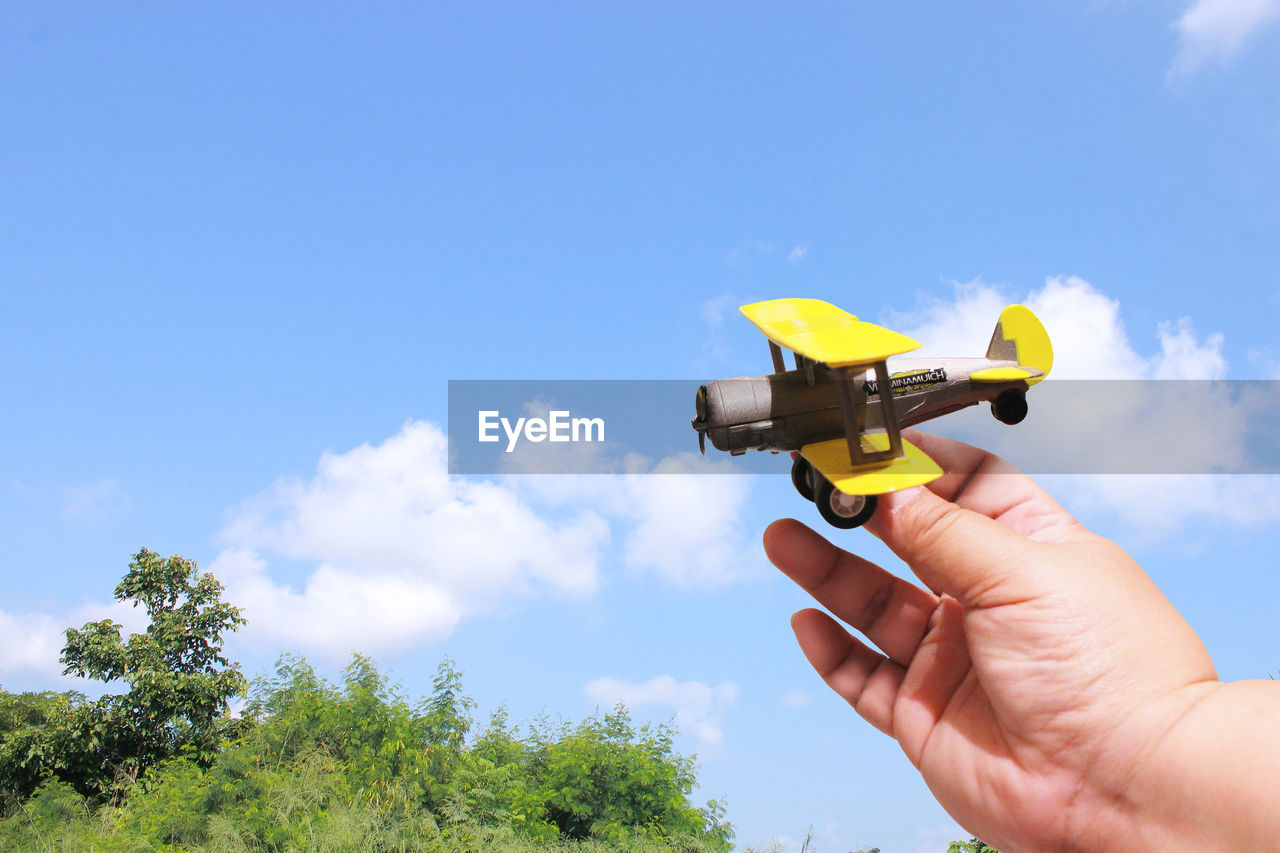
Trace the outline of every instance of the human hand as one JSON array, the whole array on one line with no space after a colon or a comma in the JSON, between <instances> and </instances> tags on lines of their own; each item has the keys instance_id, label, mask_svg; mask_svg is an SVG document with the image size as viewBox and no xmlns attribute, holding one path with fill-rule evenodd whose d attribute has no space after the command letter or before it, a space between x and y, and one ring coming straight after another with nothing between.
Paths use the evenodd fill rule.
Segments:
<instances>
[{"instance_id":1,"label":"human hand","mask_svg":"<svg viewBox=\"0 0 1280 853\"><path fill-rule=\"evenodd\" d=\"M840 619L860 631L884 654L871 650L822 611L798 611L791 622L805 655L827 684L877 728L895 738L945 809L966 829L1002 851L1142 849L1187 818L1186 809L1212 809L1213 796L1199 805L1164 803L1166 783L1150 776L1180 769L1189 745L1212 742L1205 734L1231 722L1204 714L1223 689L1206 650L1193 631L1133 560L1119 546L1086 530L1044 491L1002 459L959 442L911 431L910 438L948 472L928 486L884 496L867 528L911 567L925 588L908 583L858 556L839 550L795 520L777 521L765 531L764 546L771 560Z\"/></svg>"}]
</instances>

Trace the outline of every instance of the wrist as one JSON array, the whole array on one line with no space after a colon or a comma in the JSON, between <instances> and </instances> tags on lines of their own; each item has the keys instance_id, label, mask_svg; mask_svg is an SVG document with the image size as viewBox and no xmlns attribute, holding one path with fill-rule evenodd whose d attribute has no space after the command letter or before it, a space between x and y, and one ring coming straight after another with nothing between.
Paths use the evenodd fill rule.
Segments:
<instances>
[{"instance_id":1,"label":"wrist","mask_svg":"<svg viewBox=\"0 0 1280 853\"><path fill-rule=\"evenodd\" d=\"M1239 682L1227 685L1216 681L1200 683L1150 702L1118 726L1088 777L1104 781L1094 786L1083 785L1071 808L1072 848L1095 851L1118 850L1200 851L1210 849L1240 851L1273 849L1280 834L1280 820L1273 806L1275 785L1280 781L1280 682ZM1109 754L1130 756L1124 764L1109 764ZM1144 745L1133 751L1133 743Z\"/></svg>"}]
</instances>

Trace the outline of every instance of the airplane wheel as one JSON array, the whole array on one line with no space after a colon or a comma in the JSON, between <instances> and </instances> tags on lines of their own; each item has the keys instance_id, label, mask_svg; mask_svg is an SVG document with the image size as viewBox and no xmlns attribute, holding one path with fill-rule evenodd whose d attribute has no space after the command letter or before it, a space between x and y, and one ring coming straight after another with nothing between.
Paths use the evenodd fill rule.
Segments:
<instances>
[{"instance_id":1,"label":"airplane wheel","mask_svg":"<svg viewBox=\"0 0 1280 853\"><path fill-rule=\"evenodd\" d=\"M995 418L1005 424L1012 425L1020 423L1026 416L1028 412L1028 405L1025 395L1022 391L1010 389L1001 392L991 404L991 409Z\"/></svg>"},{"instance_id":2,"label":"airplane wheel","mask_svg":"<svg viewBox=\"0 0 1280 853\"><path fill-rule=\"evenodd\" d=\"M797 456L792 465L791 474L792 483L801 496L810 501L815 501L815 488L814 484L815 474L811 464L801 456Z\"/></svg>"},{"instance_id":3,"label":"airplane wheel","mask_svg":"<svg viewBox=\"0 0 1280 853\"><path fill-rule=\"evenodd\" d=\"M833 526L842 529L852 529L862 525L871 518L875 511L877 502L876 496L850 495L840 491L826 478L821 478L816 490L815 502L823 519Z\"/></svg>"}]
</instances>

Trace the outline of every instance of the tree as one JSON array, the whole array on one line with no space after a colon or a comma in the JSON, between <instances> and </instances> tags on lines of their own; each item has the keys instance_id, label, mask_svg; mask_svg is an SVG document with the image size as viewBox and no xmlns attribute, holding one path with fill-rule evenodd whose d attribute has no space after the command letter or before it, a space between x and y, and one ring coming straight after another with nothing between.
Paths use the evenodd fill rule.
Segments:
<instances>
[{"instance_id":1,"label":"tree","mask_svg":"<svg viewBox=\"0 0 1280 853\"><path fill-rule=\"evenodd\" d=\"M620 840L632 834L657 838L680 836L699 838L714 848L729 849L734 830L723 819L723 805L712 800L704 810L695 808L688 799L696 781L694 760L678 755L673 748L675 729L668 725L634 727L626 707L620 703L611 713L586 719L571 730L563 731L558 739L532 750L533 771L548 818L566 838L574 840L593 839Z\"/></svg>"},{"instance_id":2,"label":"tree","mask_svg":"<svg viewBox=\"0 0 1280 853\"><path fill-rule=\"evenodd\" d=\"M196 563L177 554L166 558L144 548L135 555L123 580L114 590L115 599L145 606L150 621L144 633L122 638L120 625L108 619L67 630L61 661L65 666L64 673L109 682L120 681L129 686L127 694L105 696L86 707L85 723L91 727L85 744L98 758L90 778L67 779L84 792L120 792L120 786L137 781L147 768L182 751L200 763L209 763L232 723L223 717L232 698L245 692L248 686L238 667L222 654L222 635L246 623L239 609L220 600L223 587L212 575L198 572Z\"/></svg>"},{"instance_id":3,"label":"tree","mask_svg":"<svg viewBox=\"0 0 1280 853\"><path fill-rule=\"evenodd\" d=\"M281 656L273 676L257 678L244 717L253 723L204 763L189 749L147 768L147 777L113 808L94 811L101 798L80 796L64 779L44 777L19 807L0 817L0 849L252 849L272 853L296 850L428 851L435 853L498 850L520 853L577 849L607 853L719 853L729 850L733 832L718 802L699 809L687 799L694 783L692 761L673 752L671 726L634 726L623 707L576 724L534 721L523 738L503 708L494 713L487 728L469 743L474 703L463 691L461 674L447 658L439 665L431 694L413 705L370 659L356 654L337 685L325 680L301 657ZM77 703L62 694L9 696L0 692L0 747L6 730L33 733ZM87 715L86 730L107 728ZM8 772L0 752L0 780ZM17 755L26 741L14 740Z\"/></svg>"},{"instance_id":4,"label":"tree","mask_svg":"<svg viewBox=\"0 0 1280 853\"><path fill-rule=\"evenodd\" d=\"M59 693L49 692L12 694L0 690L0 817L34 792L53 773L68 778L81 778L92 771L92 759L85 749L86 731L83 716L86 697L76 692Z\"/></svg>"}]
</instances>

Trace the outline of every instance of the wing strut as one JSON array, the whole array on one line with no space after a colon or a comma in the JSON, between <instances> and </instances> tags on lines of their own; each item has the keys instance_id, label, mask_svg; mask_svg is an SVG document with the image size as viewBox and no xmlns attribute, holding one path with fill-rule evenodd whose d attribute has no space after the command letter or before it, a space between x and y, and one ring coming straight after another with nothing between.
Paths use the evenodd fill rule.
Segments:
<instances>
[{"instance_id":1,"label":"wing strut","mask_svg":"<svg viewBox=\"0 0 1280 853\"><path fill-rule=\"evenodd\" d=\"M774 343L773 341L769 341L769 346L775 373L780 373L785 372L786 368L782 352L778 344Z\"/></svg>"},{"instance_id":2,"label":"wing strut","mask_svg":"<svg viewBox=\"0 0 1280 853\"><path fill-rule=\"evenodd\" d=\"M796 352L794 356L797 370L803 370L807 386L813 387L816 383L815 374L815 362Z\"/></svg>"},{"instance_id":3,"label":"wing strut","mask_svg":"<svg viewBox=\"0 0 1280 853\"><path fill-rule=\"evenodd\" d=\"M831 369L835 375L837 395L842 414L851 463L854 467L888 461L902 456L902 441L889 378L885 361L878 361L873 364L854 365ZM861 437L866 430L866 395L858 383L869 367L873 368L880 400L880 411L888 444L887 449L868 452L863 450Z\"/></svg>"}]
</instances>

